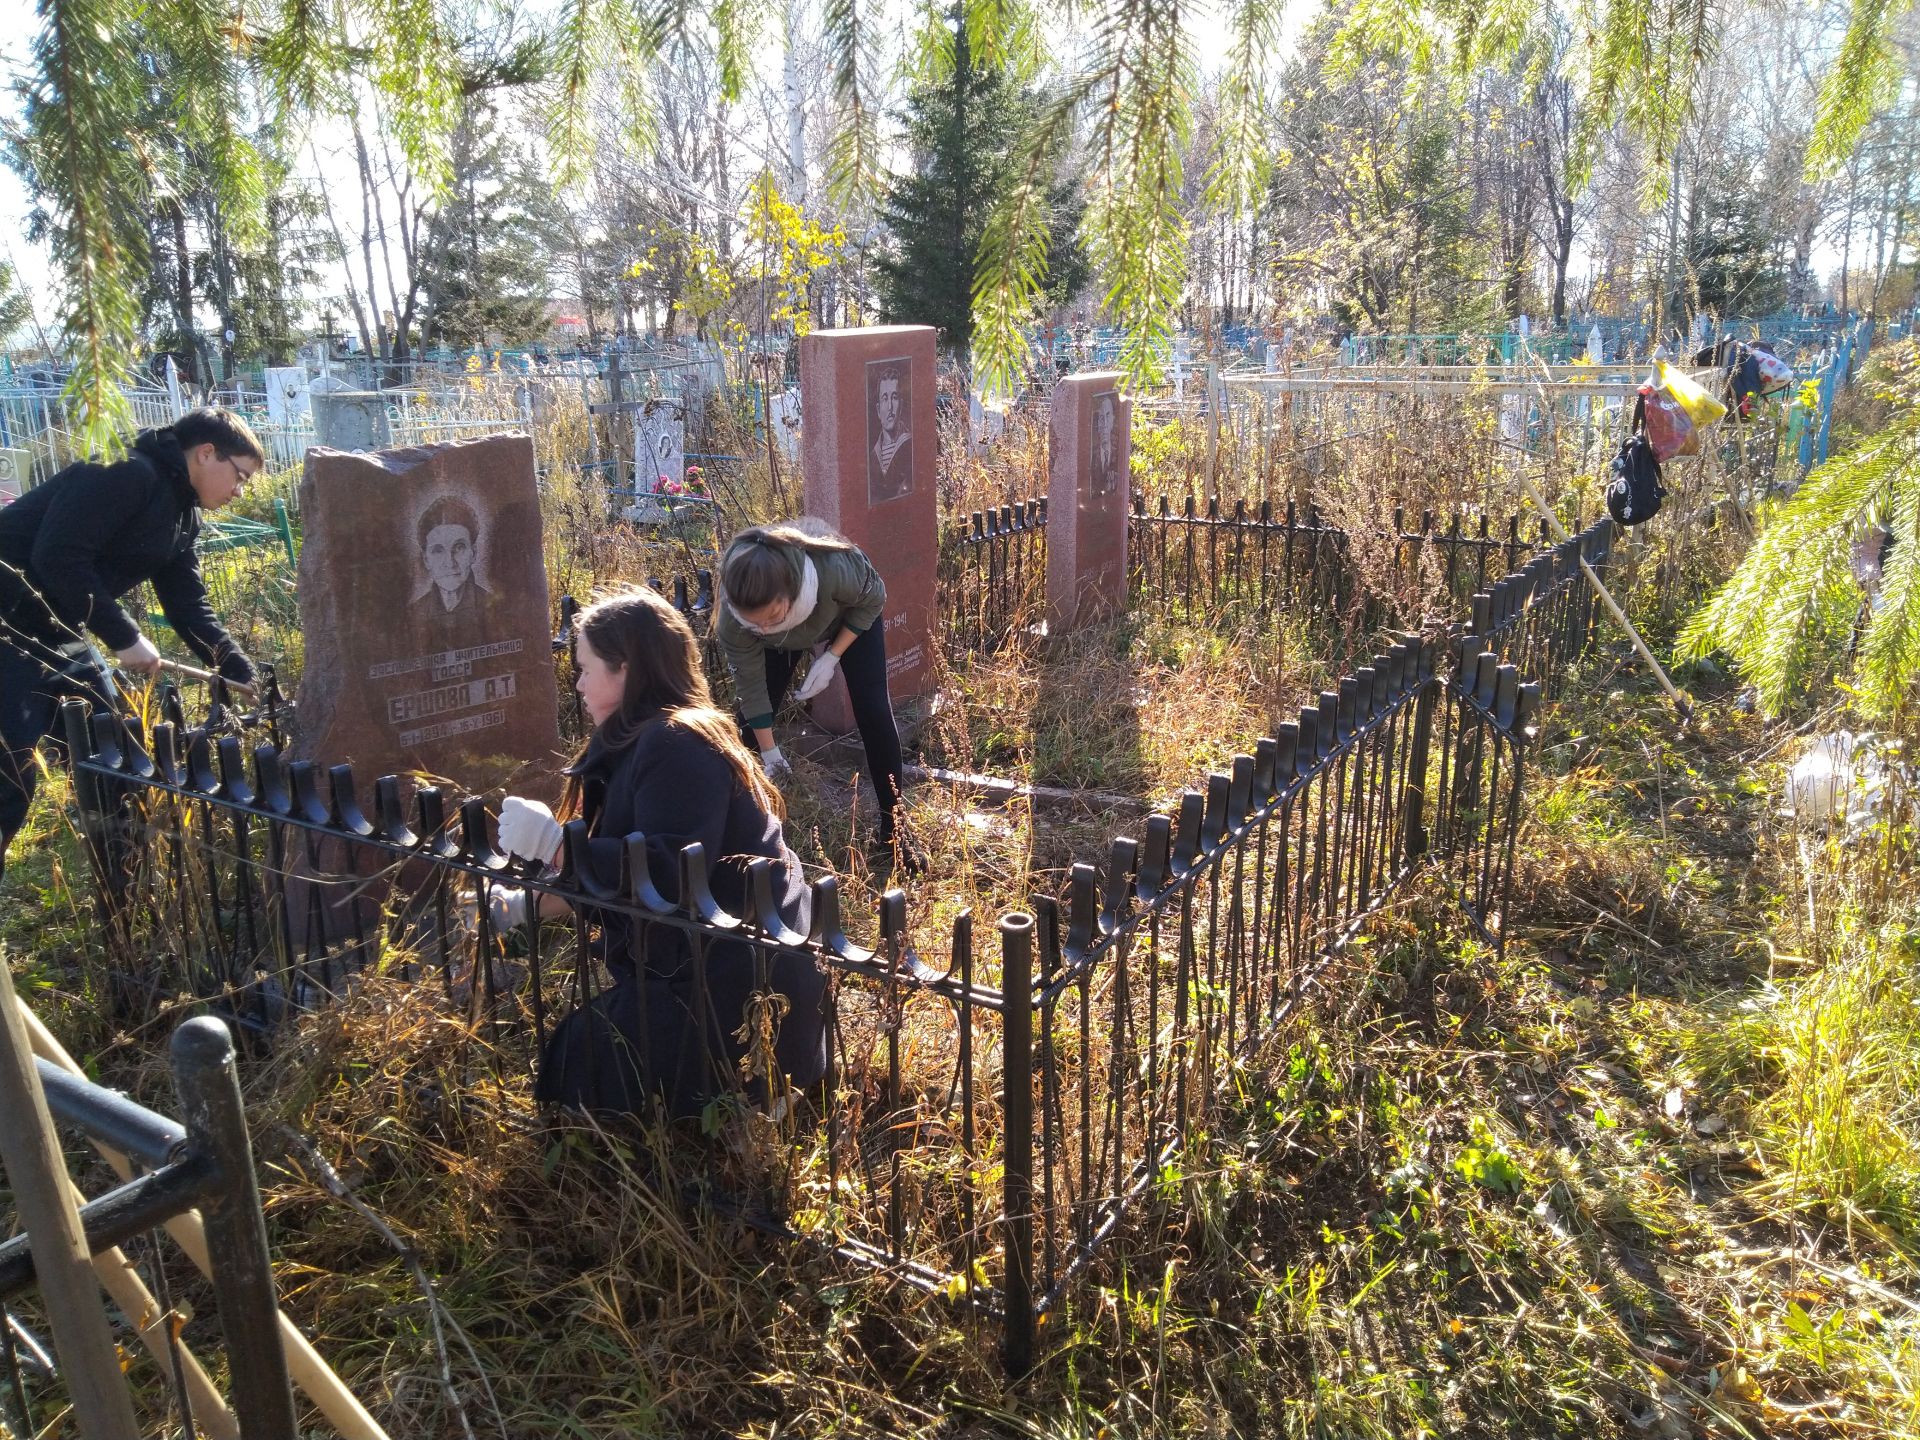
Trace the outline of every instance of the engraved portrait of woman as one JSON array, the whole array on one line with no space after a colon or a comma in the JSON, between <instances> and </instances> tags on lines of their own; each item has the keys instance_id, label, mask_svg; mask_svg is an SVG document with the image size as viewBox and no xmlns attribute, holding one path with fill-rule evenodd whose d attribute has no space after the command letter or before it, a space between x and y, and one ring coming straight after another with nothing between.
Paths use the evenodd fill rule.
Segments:
<instances>
[{"instance_id":1,"label":"engraved portrait of woman","mask_svg":"<svg viewBox=\"0 0 1920 1440\"><path fill-rule=\"evenodd\" d=\"M457 496L445 494L428 505L419 516L415 528L421 581L410 603L415 616L439 626L458 621L477 622L491 594L476 572L476 560L483 533L473 507Z\"/></svg>"}]
</instances>

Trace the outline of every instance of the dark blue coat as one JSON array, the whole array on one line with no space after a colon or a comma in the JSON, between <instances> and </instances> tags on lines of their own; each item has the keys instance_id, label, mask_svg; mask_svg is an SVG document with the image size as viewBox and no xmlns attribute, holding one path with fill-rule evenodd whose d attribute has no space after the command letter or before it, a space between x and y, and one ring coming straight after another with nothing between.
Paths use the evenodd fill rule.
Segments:
<instances>
[{"instance_id":1,"label":"dark blue coat","mask_svg":"<svg viewBox=\"0 0 1920 1440\"><path fill-rule=\"evenodd\" d=\"M716 1093L742 1088L764 1096L764 1084L743 1082L739 1065L746 1048L735 1038L755 992L775 992L787 1001L774 1044L776 1061L790 1083L808 1086L825 1074L825 977L805 953L769 952L738 941L715 942L690 934L686 925L635 918L629 912L595 908L586 916L595 929L594 950L614 979L612 987L560 1021L544 1056L536 1097L544 1102L598 1110L640 1110L648 1090L659 1089L674 1116L694 1115ZM628 835L644 834L653 883L668 900L679 900L680 851L697 840L707 852L711 893L722 908L738 916L748 911L748 861L760 856L775 862L775 902L789 927L804 931L809 921L809 895L798 859L786 845L779 819L763 810L720 752L698 735L655 715L616 750L598 731L577 768L595 878L606 886L617 884Z\"/></svg>"}]
</instances>

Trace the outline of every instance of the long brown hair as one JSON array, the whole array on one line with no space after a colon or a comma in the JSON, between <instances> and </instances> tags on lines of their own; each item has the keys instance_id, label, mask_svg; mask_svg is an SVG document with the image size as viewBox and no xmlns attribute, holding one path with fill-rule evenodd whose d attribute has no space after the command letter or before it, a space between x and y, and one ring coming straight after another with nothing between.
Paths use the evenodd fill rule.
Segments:
<instances>
[{"instance_id":1,"label":"long brown hair","mask_svg":"<svg viewBox=\"0 0 1920 1440\"><path fill-rule=\"evenodd\" d=\"M689 624L665 597L650 589L638 588L601 599L577 614L575 631L608 666L624 666L625 677L621 708L601 723L598 732L614 750L630 744L641 725L663 711L666 723L691 731L720 752L742 785L765 812L784 819L784 800L741 740L733 720L715 705L700 659L698 643ZM577 770L589 747L581 747L563 801L563 818L579 815L582 785Z\"/></svg>"},{"instance_id":2,"label":"long brown hair","mask_svg":"<svg viewBox=\"0 0 1920 1440\"><path fill-rule=\"evenodd\" d=\"M849 551L856 547L818 519L803 516L793 522L744 528L729 542L720 580L726 599L738 610L757 611L778 599L793 600L798 596L797 582L782 550L825 551Z\"/></svg>"}]
</instances>

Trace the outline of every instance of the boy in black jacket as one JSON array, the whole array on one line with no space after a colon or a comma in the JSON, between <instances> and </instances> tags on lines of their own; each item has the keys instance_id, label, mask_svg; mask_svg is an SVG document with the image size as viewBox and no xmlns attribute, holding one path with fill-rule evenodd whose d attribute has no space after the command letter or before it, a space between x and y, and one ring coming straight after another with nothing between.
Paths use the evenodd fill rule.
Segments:
<instances>
[{"instance_id":1,"label":"boy in black jacket","mask_svg":"<svg viewBox=\"0 0 1920 1440\"><path fill-rule=\"evenodd\" d=\"M158 670L160 654L118 602L121 595L150 580L169 624L198 657L233 682L252 683L255 670L212 612L195 549L203 510L217 510L235 499L264 466L263 447L244 421L224 409L200 407L163 429L140 432L126 459L114 465L78 462L0 511L0 874L4 874L5 849L23 823L36 785L35 748L52 728L60 699L77 695L110 706L104 677L94 664L83 630L91 630L125 668L146 674Z\"/></svg>"}]
</instances>

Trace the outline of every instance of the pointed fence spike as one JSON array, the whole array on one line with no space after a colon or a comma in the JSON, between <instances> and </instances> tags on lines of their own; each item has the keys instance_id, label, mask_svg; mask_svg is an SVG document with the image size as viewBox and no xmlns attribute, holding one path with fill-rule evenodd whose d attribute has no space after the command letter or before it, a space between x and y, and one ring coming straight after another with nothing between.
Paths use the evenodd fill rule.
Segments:
<instances>
[{"instance_id":1,"label":"pointed fence spike","mask_svg":"<svg viewBox=\"0 0 1920 1440\"><path fill-rule=\"evenodd\" d=\"M682 913L716 928L737 929L740 921L720 906L711 891L708 858L704 844L696 841L683 846L679 855L681 878L680 906Z\"/></svg>"},{"instance_id":2,"label":"pointed fence spike","mask_svg":"<svg viewBox=\"0 0 1920 1440\"><path fill-rule=\"evenodd\" d=\"M256 747L253 753L253 768L255 789L262 807L279 816L291 815L292 801L287 782L284 763L276 747L266 742ZM171 735L169 727L167 743L171 751ZM158 743L160 731L156 729L155 739Z\"/></svg>"},{"instance_id":3,"label":"pointed fence spike","mask_svg":"<svg viewBox=\"0 0 1920 1440\"><path fill-rule=\"evenodd\" d=\"M1172 879L1172 819L1163 812L1148 816L1145 828L1143 849L1137 873L1136 898L1142 903L1150 903L1166 890Z\"/></svg>"},{"instance_id":4,"label":"pointed fence spike","mask_svg":"<svg viewBox=\"0 0 1920 1440\"><path fill-rule=\"evenodd\" d=\"M407 813L402 796L400 779L397 775L389 774L378 777L375 782L374 803L377 831L382 837L396 844L412 848L419 839L407 823Z\"/></svg>"},{"instance_id":5,"label":"pointed fence spike","mask_svg":"<svg viewBox=\"0 0 1920 1440\"><path fill-rule=\"evenodd\" d=\"M1171 865L1173 876L1182 878L1192 870L1201 852L1204 800L1202 794L1188 789L1180 798Z\"/></svg>"},{"instance_id":6,"label":"pointed fence spike","mask_svg":"<svg viewBox=\"0 0 1920 1440\"><path fill-rule=\"evenodd\" d=\"M1081 862L1073 865L1068 882L1068 918L1064 947L1069 961L1076 961L1085 956L1096 938L1098 899L1098 882L1096 870L1091 864Z\"/></svg>"},{"instance_id":7,"label":"pointed fence spike","mask_svg":"<svg viewBox=\"0 0 1920 1440\"><path fill-rule=\"evenodd\" d=\"M489 870L505 870L510 864L510 857L496 847L484 801L475 796L463 800L459 807L461 856L468 862Z\"/></svg>"},{"instance_id":8,"label":"pointed fence spike","mask_svg":"<svg viewBox=\"0 0 1920 1440\"><path fill-rule=\"evenodd\" d=\"M828 875L813 882L809 940L829 954L844 958L856 952L843 929L837 876Z\"/></svg>"},{"instance_id":9,"label":"pointed fence spike","mask_svg":"<svg viewBox=\"0 0 1920 1440\"><path fill-rule=\"evenodd\" d=\"M316 763L305 760L295 760L289 765L288 770L294 817L311 827L328 827L331 822L329 807L320 792L320 772Z\"/></svg>"},{"instance_id":10,"label":"pointed fence spike","mask_svg":"<svg viewBox=\"0 0 1920 1440\"><path fill-rule=\"evenodd\" d=\"M1129 895L1133 888L1140 855L1140 845L1130 837L1116 835L1111 842L1101 905L1100 930L1102 934L1110 934L1119 927L1129 913Z\"/></svg>"},{"instance_id":11,"label":"pointed fence spike","mask_svg":"<svg viewBox=\"0 0 1920 1440\"><path fill-rule=\"evenodd\" d=\"M252 806L255 794L248 782L246 757L239 737L231 734L219 737L217 751L220 780L218 798L243 807Z\"/></svg>"}]
</instances>

